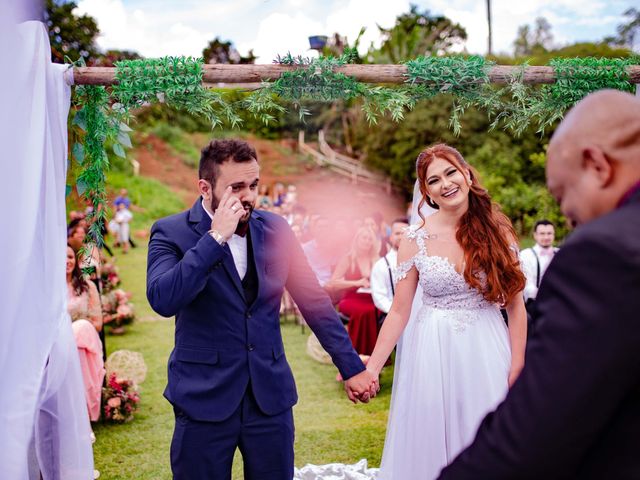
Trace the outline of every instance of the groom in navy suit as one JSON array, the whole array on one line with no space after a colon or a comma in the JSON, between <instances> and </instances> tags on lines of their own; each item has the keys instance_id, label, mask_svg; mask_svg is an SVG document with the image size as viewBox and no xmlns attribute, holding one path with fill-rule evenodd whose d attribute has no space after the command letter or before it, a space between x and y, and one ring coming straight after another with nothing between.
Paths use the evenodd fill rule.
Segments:
<instances>
[{"instance_id":1,"label":"groom in navy suit","mask_svg":"<svg viewBox=\"0 0 640 480\"><path fill-rule=\"evenodd\" d=\"M345 379L345 388L352 401L366 401L375 394L377 387L358 356L328 297L320 287L291 229L284 219L268 212L254 211L259 181L259 168L256 151L245 142L237 140L211 141L202 151L198 185L201 196L190 210L159 220L152 228L148 254L147 295L153 310L164 316L176 316L175 347L169 358L166 397L175 409L175 428L171 448L172 471L175 479L230 479L234 451L239 448L243 457L245 478L253 480L291 480L294 466L294 431L292 407L297 401L295 382L285 356L279 321L281 299L285 286L298 305L305 319Z\"/></svg>"}]
</instances>

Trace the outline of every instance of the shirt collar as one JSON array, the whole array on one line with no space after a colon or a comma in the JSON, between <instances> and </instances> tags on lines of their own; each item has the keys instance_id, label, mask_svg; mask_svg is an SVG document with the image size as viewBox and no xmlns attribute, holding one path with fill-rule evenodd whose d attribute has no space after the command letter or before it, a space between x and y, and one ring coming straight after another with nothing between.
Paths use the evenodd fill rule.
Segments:
<instances>
[{"instance_id":1,"label":"shirt collar","mask_svg":"<svg viewBox=\"0 0 640 480\"><path fill-rule=\"evenodd\" d=\"M212 218L213 220L213 213L211 213L208 206L206 206L204 199L205 198L202 198L201 203L203 208L211 220Z\"/></svg>"}]
</instances>

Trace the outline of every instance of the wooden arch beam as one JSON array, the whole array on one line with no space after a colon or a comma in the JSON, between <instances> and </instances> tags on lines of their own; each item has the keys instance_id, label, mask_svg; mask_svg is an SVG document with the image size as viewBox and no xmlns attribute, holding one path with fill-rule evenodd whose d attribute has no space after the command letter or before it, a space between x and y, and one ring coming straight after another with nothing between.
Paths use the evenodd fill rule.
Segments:
<instances>
[{"instance_id":1,"label":"wooden arch beam","mask_svg":"<svg viewBox=\"0 0 640 480\"><path fill-rule=\"evenodd\" d=\"M272 80L279 78L283 72L290 71L300 67L273 64L251 65L205 64L203 80L207 83L219 83L234 84L238 83L249 84ZM379 83L400 84L406 81L407 69L406 65L346 65L333 71L351 76L362 82L371 83ZM111 85L115 83L115 67L75 67L73 71L75 84L82 85ZM547 66L529 66L524 68L523 82L530 84L549 84L554 83L556 79L553 67ZM489 72L490 83L503 84L508 83L513 76L519 73L522 67L518 66L493 66ZM640 65L627 66L631 83L640 84Z\"/></svg>"}]
</instances>

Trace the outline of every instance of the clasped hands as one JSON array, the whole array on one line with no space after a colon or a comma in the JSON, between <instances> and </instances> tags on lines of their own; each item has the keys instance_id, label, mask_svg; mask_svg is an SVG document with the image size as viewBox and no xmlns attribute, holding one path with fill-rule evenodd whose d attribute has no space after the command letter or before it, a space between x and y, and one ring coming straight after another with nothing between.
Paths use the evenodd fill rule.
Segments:
<instances>
[{"instance_id":1,"label":"clasped hands","mask_svg":"<svg viewBox=\"0 0 640 480\"><path fill-rule=\"evenodd\" d=\"M364 403L368 403L370 399L376 396L380 389L379 380L379 375L370 368L366 368L365 370L345 381L344 384L345 390L349 399L354 403L360 402ZM364 360L365 365L366 365L368 358Z\"/></svg>"}]
</instances>

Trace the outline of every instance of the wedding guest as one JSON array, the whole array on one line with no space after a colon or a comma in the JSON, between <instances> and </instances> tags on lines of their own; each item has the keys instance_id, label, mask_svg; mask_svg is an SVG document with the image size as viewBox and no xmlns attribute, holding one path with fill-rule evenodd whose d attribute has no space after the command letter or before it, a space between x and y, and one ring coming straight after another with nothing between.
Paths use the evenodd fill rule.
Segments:
<instances>
[{"instance_id":1,"label":"wedding guest","mask_svg":"<svg viewBox=\"0 0 640 480\"><path fill-rule=\"evenodd\" d=\"M282 207L285 203L286 197L286 193L284 185L279 182L275 184L273 191L273 201L272 205L275 207Z\"/></svg>"},{"instance_id":2,"label":"wedding guest","mask_svg":"<svg viewBox=\"0 0 640 480\"><path fill-rule=\"evenodd\" d=\"M553 223L548 220L543 219L536 222L533 231L533 236L536 243L533 247L523 249L520 253L520 258L526 281L524 292L525 305L530 317L534 302L543 276L549 264L559 249L554 247L555 231Z\"/></svg>"},{"instance_id":3,"label":"wedding guest","mask_svg":"<svg viewBox=\"0 0 640 480\"><path fill-rule=\"evenodd\" d=\"M132 208L131 207L131 201L128 196L128 192L126 188L122 188L119 195L114 200L113 204L116 209L118 209L121 204L125 206L128 209Z\"/></svg>"},{"instance_id":4,"label":"wedding guest","mask_svg":"<svg viewBox=\"0 0 640 480\"><path fill-rule=\"evenodd\" d=\"M125 255L128 251L130 240L130 231L129 224L133 217L133 215L123 202L118 204L118 209L114 217L114 221L118 226L117 231L118 237L118 243L122 246L123 252Z\"/></svg>"},{"instance_id":5,"label":"wedding guest","mask_svg":"<svg viewBox=\"0 0 640 480\"><path fill-rule=\"evenodd\" d=\"M640 458L637 453L640 427L640 223L640 98L620 91L604 90L586 96L566 115L551 139L547 154L547 186L560 205L561 211L577 227L554 258L542 281L533 312L533 332L527 346L525 368L503 403L482 422L473 443L442 471L440 478L456 480L475 479L640 479Z\"/></svg>"},{"instance_id":6,"label":"wedding guest","mask_svg":"<svg viewBox=\"0 0 640 480\"><path fill-rule=\"evenodd\" d=\"M375 232L377 238L380 245L380 249L379 253L378 253L380 257L385 256L387 252L389 247L387 243L387 238L386 231L382 214L379 212L374 212L372 215L364 218L363 224L371 229Z\"/></svg>"},{"instance_id":7,"label":"wedding guest","mask_svg":"<svg viewBox=\"0 0 640 480\"><path fill-rule=\"evenodd\" d=\"M371 272L373 265L379 258L378 254L380 247L379 239L371 228L363 226L356 232L351 249L338 263L330 281L326 284L330 289L345 292L338 305L339 312L348 317L348 329L350 338L355 349L359 354L370 355L376 343L378 330L377 323L377 311L369 289Z\"/></svg>"},{"instance_id":8,"label":"wedding guest","mask_svg":"<svg viewBox=\"0 0 640 480\"><path fill-rule=\"evenodd\" d=\"M113 203L114 207L116 211L116 215L120 208L120 205L124 205L127 210L130 211L132 210L132 203L128 195L127 189L123 188L120 191L120 196L116 197ZM132 237L128 234L128 243L132 248L136 248L136 245ZM118 241L117 243L122 243ZM123 249L125 248L123 245Z\"/></svg>"},{"instance_id":9,"label":"wedding guest","mask_svg":"<svg viewBox=\"0 0 640 480\"><path fill-rule=\"evenodd\" d=\"M334 269L338 261L333 249L333 239L332 229L326 216L318 215L312 219L310 226L310 232L313 238L302 245L303 250L311 268L316 276L320 286L324 287L331 278Z\"/></svg>"},{"instance_id":10,"label":"wedding guest","mask_svg":"<svg viewBox=\"0 0 640 480\"><path fill-rule=\"evenodd\" d=\"M295 185L291 184L287 186L287 191L285 195L285 202L291 206L295 206L297 202L297 190Z\"/></svg>"},{"instance_id":11,"label":"wedding guest","mask_svg":"<svg viewBox=\"0 0 640 480\"><path fill-rule=\"evenodd\" d=\"M102 345L98 332L102 330L102 317L100 299L97 289L92 281L86 281L82 275L73 248L68 246L66 255L67 303L67 309L72 321L72 327L78 350L85 388L85 393L89 414L91 421L98 421L100 414L100 404L102 385L105 374Z\"/></svg>"},{"instance_id":12,"label":"wedding guest","mask_svg":"<svg viewBox=\"0 0 640 480\"><path fill-rule=\"evenodd\" d=\"M99 289L100 267L101 266L99 249L94 244L85 242L87 231L81 222L71 222L68 230L67 243L80 257L79 263L81 269L87 269L91 270L90 277Z\"/></svg>"},{"instance_id":13,"label":"wedding guest","mask_svg":"<svg viewBox=\"0 0 640 480\"><path fill-rule=\"evenodd\" d=\"M261 184L259 187L259 194L257 200L257 208L262 209L266 209L266 210L270 209L273 203L271 198L269 194L269 187L265 184Z\"/></svg>"},{"instance_id":14,"label":"wedding guest","mask_svg":"<svg viewBox=\"0 0 640 480\"><path fill-rule=\"evenodd\" d=\"M390 248L387 254L379 259L374 265L372 269L370 282L372 298L375 305L381 313L379 317L379 323L383 323L382 322L390 310L395 291L395 270L397 266L397 251L404 231L408 225L408 220L405 218L400 218L393 221L391 228L391 233L389 239Z\"/></svg>"}]
</instances>

